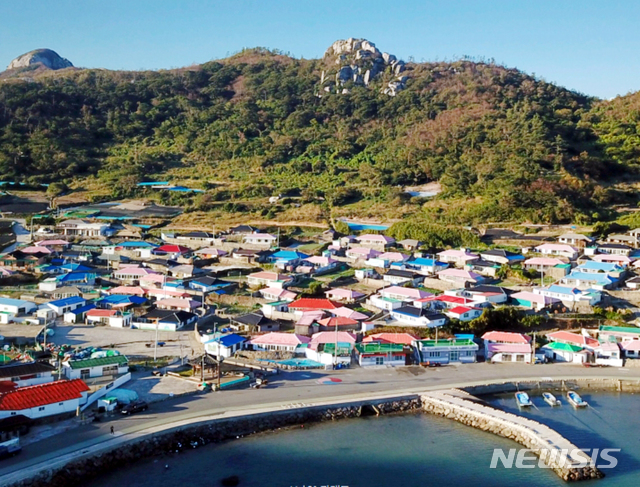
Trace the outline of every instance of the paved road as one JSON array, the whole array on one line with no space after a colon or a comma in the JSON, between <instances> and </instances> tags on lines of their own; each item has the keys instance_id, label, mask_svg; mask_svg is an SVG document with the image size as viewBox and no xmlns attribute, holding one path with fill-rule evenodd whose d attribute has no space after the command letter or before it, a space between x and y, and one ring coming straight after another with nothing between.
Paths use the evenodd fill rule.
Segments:
<instances>
[{"instance_id":1,"label":"paved road","mask_svg":"<svg viewBox=\"0 0 640 487\"><path fill-rule=\"evenodd\" d=\"M172 399L152 405L148 412L130 417L117 417L108 421L81 426L26 446L21 454L14 458L3 460L0 472L0 484L6 474L57 458L64 454L83 451L87 448L113 441L114 437L109 434L110 427L114 426L117 436L134 434L149 428L158 428L171 423L202 417L208 417L236 412L248 412L267 407L282 408L328 400L356 400L378 395L407 393L510 380L532 380L590 378L608 378L640 380L640 369L586 368L569 364L530 365L520 364L471 364L427 369L416 367L361 369L349 369L341 371L308 371L286 372L273 376L269 386L258 390L250 389L220 392ZM341 378L342 382L332 385L322 385L317 380L326 376Z\"/></svg>"},{"instance_id":2,"label":"paved road","mask_svg":"<svg viewBox=\"0 0 640 487\"><path fill-rule=\"evenodd\" d=\"M14 219L13 231L16 236L16 242L10 246L2 250L2 253L8 253L13 251L20 245L31 242L30 232L25 228L26 220L22 219Z\"/></svg>"}]
</instances>

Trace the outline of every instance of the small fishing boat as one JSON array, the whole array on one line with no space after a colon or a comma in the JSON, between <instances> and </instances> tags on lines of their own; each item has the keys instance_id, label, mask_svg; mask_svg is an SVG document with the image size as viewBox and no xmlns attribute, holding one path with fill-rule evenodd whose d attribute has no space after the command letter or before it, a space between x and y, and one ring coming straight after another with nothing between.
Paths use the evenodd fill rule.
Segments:
<instances>
[{"instance_id":1,"label":"small fishing boat","mask_svg":"<svg viewBox=\"0 0 640 487\"><path fill-rule=\"evenodd\" d=\"M568 391L567 394L567 398L568 402L576 408L580 408L588 406L588 403L582 399L580 395L574 391Z\"/></svg>"},{"instance_id":2,"label":"small fishing boat","mask_svg":"<svg viewBox=\"0 0 640 487\"><path fill-rule=\"evenodd\" d=\"M529 407L533 406L533 403L532 403L528 394L524 392L517 392L516 394L515 392L515 397L518 407Z\"/></svg>"},{"instance_id":3,"label":"small fishing boat","mask_svg":"<svg viewBox=\"0 0 640 487\"><path fill-rule=\"evenodd\" d=\"M551 406L557 406L561 404L560 402L552 393L548 392L544 392L542 395L545 402Z\"/></svg>"}]
</instances>

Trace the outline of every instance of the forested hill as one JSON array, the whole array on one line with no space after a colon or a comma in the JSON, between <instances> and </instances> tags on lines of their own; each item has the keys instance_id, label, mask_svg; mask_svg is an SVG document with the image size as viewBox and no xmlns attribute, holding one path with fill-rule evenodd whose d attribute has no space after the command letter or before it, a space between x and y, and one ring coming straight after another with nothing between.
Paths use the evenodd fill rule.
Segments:
<instances>
[{"instance_id":1,"label":"forested hill","mask_svg":"<svg viewBox=\"0 0 640 487\"><path fill-rule=\"evenodd\" d=\"M633 197L617 183L635 180L639 146L637 96L604 103L493 63L464 61L399 65L391 55L379 62L353 52L328 51L324 59L301 60L263 49L250 49L223 60L173 71L122 72L93 69L71 69L41 73L29 79L5 74L0 80L0 179L33 182L63 182L72 187L88 182L112 188L114 196L135 196L135 183L155 176L179 178L208 191L210 200L263 198L277 193L294 195L339 212L341 207L366 208L369 201L402 207L402 211L430 221L466 222L515 220L588 222L602 218L608 206ZM407 199L398 186L416 185L439 180L444 191L434 200ZM344 76L343 63L360 67Z\"/></svg>"}]
</instances>

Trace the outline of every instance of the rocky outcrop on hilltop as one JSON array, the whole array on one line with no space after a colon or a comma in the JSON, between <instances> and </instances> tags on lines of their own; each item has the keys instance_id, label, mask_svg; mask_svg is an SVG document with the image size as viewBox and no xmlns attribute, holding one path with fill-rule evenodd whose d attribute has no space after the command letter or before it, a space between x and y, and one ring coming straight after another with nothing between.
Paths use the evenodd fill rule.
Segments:
<instances>
[{"instance_id":1,"label":"rocky outcrop on hilltop","mask_svg":"<svg viewBox=\"0 0 640 487\"><path fill-rule=\"evenodd\" d=\"M358 39L350 38L345 40L338 40L325 52L324 59L327 65L327 69L323 70L321 76L321 92L330 93L348 93L350 89L350 84L362 86L370 86L375 79L385 77L385 82L381 92L394 97L399 91L405 88L408 76L402 74L405 70L405 64L402 60L398 60L395 55L380 51L373 43L365 39Z\"/></svg>"},{"instance_id":2,"label":"rocky outcrop on hilltop","mask_svg":"<svg viewBox=\"0 0 640 487\"><path fill-rule=\"evenodd\" d=\"M38 64L52 70L65 69L63 68L73 67L73 64L68 60L58 55L55 51L48 49L38 49L24 54L12 60L6 69L11 70L29 67Z\"/></svg>"}]
</instances>

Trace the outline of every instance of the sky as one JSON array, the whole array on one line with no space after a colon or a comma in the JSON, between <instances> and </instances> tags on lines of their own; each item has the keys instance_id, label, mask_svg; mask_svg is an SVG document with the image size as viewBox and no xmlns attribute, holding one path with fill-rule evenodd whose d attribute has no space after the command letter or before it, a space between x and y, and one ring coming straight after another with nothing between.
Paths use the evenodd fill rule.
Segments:
<instances>
[{"instance_id":1,"label":"sky","mask_svg":"<svg viewBox=\"0 0 640 487\"><path fill-rule=\"evenodd\" d=\"M412 56L415 61L453 60L465 56L484 57L580 92L606 99L640 90L640 28L640 2L629 0L401 0L396 2L372 0L82 0L0 0L0 71L14 58L36 48L51 48L79 67L135 70L142 69L168 69L223 58L243 48L260 46L279 49L296 57L319 58L335 40L352 37L369 39L380 49L405 60Z\"/></svg>"}]
</instances>

